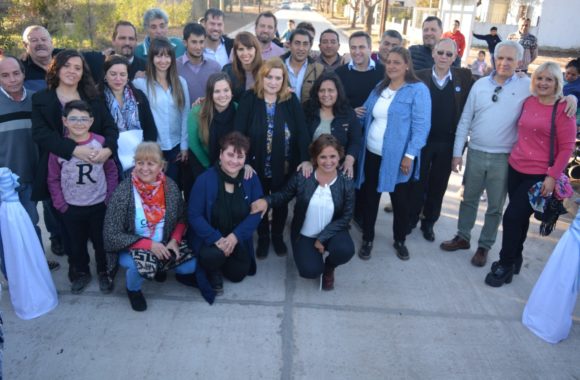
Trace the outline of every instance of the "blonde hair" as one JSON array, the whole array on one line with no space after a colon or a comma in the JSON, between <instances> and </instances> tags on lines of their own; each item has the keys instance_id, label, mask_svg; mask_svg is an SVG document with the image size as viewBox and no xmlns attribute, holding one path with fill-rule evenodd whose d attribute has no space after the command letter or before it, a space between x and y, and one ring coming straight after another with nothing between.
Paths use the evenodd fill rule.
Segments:
<instances>
[{"instance_id":1,"label":"blonde hair","mask_svg":"<svg viewBox=\"0 0 580 380\"><path fill-rule=\"evenodd\" d=\"M558 98L563 95L563 80L561 71L560 67L557 63L551 62L545 62L538 67L533 73L531 78L530 91L532 95L537 96L537 93L535 88L536 86L537 77L542 73L546 72L554 78L556 84L555 91L554 95Z\"/></svg>"},{"instance_id":2,"label":"blonde hair","mask_svg":"<svg viewBox=\"0 0 580 380\"><path fill-rule=\"evenodd\" d=\"M159 145L155 142L141 142L137 147L135 151L134 158L134 162L146 160L154 162L161 164L164 169L166 164L162 151Z\"/></svg>"},{"instance_id":3,"label":"blonde hair","mask_svg":"<svg viewBox=\"0 0 580 380\"><path fill-rule=\"evenodd\" d=\"M289 85L288 73L285 65L283 61L278 57L274 57L264 62L258 72L254 86L254 91L258 98L263 99L264 97L264 78L269 74L272 69L281 69L283 74L283 82L280 90L277 95L278 95L277 102L282 102L290 99L292 94L290 90Z\"/></svg>"}]
</instances>

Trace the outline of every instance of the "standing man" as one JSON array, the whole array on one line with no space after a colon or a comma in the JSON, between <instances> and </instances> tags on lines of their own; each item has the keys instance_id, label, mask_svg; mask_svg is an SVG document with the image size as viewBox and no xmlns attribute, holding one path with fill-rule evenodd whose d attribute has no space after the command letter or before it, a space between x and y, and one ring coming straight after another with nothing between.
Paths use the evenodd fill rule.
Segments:
<instances>
[{"instance_id":1,"label":"standing man","mask_svg":"<svg viewBox=\"0 0 580 380\"><path fill-rule=\"evenodd\" d=\"M537 37L529 33L531 19L522 17L518 23L518 33L513 33L508 36L508 40L517 42L524 48L523 58L518 66L517 71L520 72L528 73L529 64L533 62L538 57L538 46Z\"/></svg>"},{"instance_id":2,"label":"standing man","mask_svg":"<svg viewBox=\"0 0 580 380\"><path fill-rule=\"evenodd\" d=\"M466 46L465 37L460 31L460 20L454 20L454 24L453 28L451 32L445 32L442 36L442 38L449 38L456 42L457 48L457 58L460 62L463 56L464 51Z\"/></svg>"},{"instance_id":3,"label":"standing man","mask_svg":"<svg viewBox=\"0 0 580 380\"><path fill-rule=\"evenodd\" d=\"M488 205L483 226L475 255L471 258L471 263L476 266L485 266L488 252L495 242L507 192L508 156L517 137L516 123L524 101L530 94L530 79L516 74L516 69L523 56L523 48L517 42L503 41L496 48L496 60L497 68L490 76L477 81L472 88L457 128L453 151L452 170L456 172L461 169L463 148L468 136L470 137L464 176L465 188L459 211L457 235L451 240L443 242L440 246L442 250L451 251L470 248L471 231L475 223L481 192L486 189L488 199Z\"/></svg>"},{"instance_id":4,"label":"standing man","mask_svg":"<svg viewBox=\"0 0 580 380\"><path fill-rule=\"evenodd\" d=\"M0 167L6 167L19 176L19 184L18 193L20 201L29 216L38 236L39 240L42 246L41 230L38 226L39 218L36 202L31 201L32 185L39 158L38 149L32 138L31 131L31 115L32 105L31 101L32 91L27 91L24 87L24 65L13 56L3 55L0 59ZM0 234L0 249L1 271L6 275L2 238ZM61 265L53 260L48 262L50 270L57 270Z\"/></svg>"},{"instance_id":5,"label":"standing man","mask_svg":"<svg viewBox=\"0 0 580 380\"><path fill-rule=\"evenodd\" d=\"M180 39L176 37L167 37L169 20L166 12L159 8L151 8L146 11L143 17L143 27L147 35L142 43L138 45L135 51L135 56L145 60L147 60L148 51L152 39L162 37L164 37L168 39L174 48L176 57L179 57L183 55L185 51L185 47Z\"/></svg>"},{"instance_id":6,"label":"standing man","mask_svg":"<svg viewBox=\"0 0 580 380\"><path fill-rule=\"evenodd\" d=\"M205 97L206 86L208 78L213 74L221 71L221 67L217 61L205 59L203 54L205 46L206 32L202 25L195 23L187 23L183 30L183 41L186 48L186 53L181 57L177 59L177 68L178 74L186 80L188 87L189 95L189 99L193 102L200 98Z\"/></svg>"},{"instance_id":7,"label":"standing man","mask_svg":"<svg viewBox=\"0 0 580 380\"><path fill-rule=\"evenodd\" d=\"M442 34L442 22L438 17L430 16L425 19L422 25L422 33L423 45L413 45L408 48L412 58L414 70L417 71L424 69L432 68L434 64L432 50L439 41Z\"/></svg>"},{"instance_id":8,"label":"standing man","mask_svg":"<svg viewBox=\"0 0 580 380\"><path fill-rule=\"evenodd\" d=\"M310 98L310 91L315 80L324 72L324 68L321 64L316 62L309 56L312 45L313 38L309 32L303 29L296 29L292 34L290 38L290 51L281 57L285 63L288 70L290 86L302 104Z\"/></svg>"},{"instance_id":9,"label":"standing man","mask_svg":"<svg viewBox=\"0 0 580 380\"><path fill-rule=\"evenodd\" d=\"M204 52L204 57L218 62L222 68L230 61L229 59L233 45L233 39L230 38L224 35L224 14L221 10L214 8L208 8L204 15L206 34L206 40Z\"/></svg>"},{"instance_id":10,"label":"standing man","mask_svg":"<svg viewBox=\"0 0 580 380\"><path fill-rule=\"evenodd\" d=\"M403 39L401 35L398 31L394 30L386 30L383 34L379 45L379 49L378 53L373 53L371 56L372 59L380 61L384 65L386 65L387 56L391 49L403 45Z\"/></svg>"},{"instance_id":11,"label":"standing man","mask_svg":"<svg viewBox=\"0 0 580 380\"><path fill-rule=\"evenodd\" d=\"M348 63L336 69L336 73L340 78L345 89L346 95L351 105L360 117L364 116L364 110L362 106L375 86L384 78L385 72L385 67L381 64L375 61L370 58L372 42L370 36L361 30L352 34L349 38L349 47L351 58Z\"/></svg>"},{"instance_id":12,"label":"standing man","mask_svg":"<svg viewBox=\"0 0 580 380\"><path fill-rule=\"evenodd\" d=\"M137 72L144 72L146 69L146 61L135 56L135 50L137 43L137 36L136 29L133 24L127 21L118 21L115 26L112 37L112 44L115 54L121 55L128 59L130 64L128 74L129 80L133 80Z\"/></svg>"},{"instance_id":13,"label":"standing man","mask_svg":"<svg viewBox=\"0 0 580 380\"><path fill-rule=\"evenodd\" d=\"M490 33L486 35L482 35L474 33L473 34L474 37L481 40L485 40L488 46L488 49L490 53L492 66L495 70L495 65L494 54L495 48L499 42L501 42L500 38L497 34L497 27L494 26L490 28Z\"/></svg>"},{"instance_id":14,"label":"standing man","mask_svg":"<svg viewBox=\"0 0 580 380\"><path fill-rule=\"evenodd\" d=\"M277 24L277 18L271 11L267 11L259 14L255 22L255 34L260 43L262 59L266 60L273 57L279 57L285 53L285 49L272 42L276 38Z\"/></svg>"},{"instance_id":15,"label":"standing man","mask_svg":"<svg viewBox=\"0 0 580 380\"><path fill-rule=\"evenodd\" d=\"M439 218L443 199L451 172L451 166L456 128L460 118L473 82L472 76L469 69L451 67L457 56L455 40L445 38L438 42L433 51L433 58L436 64L430 69L421 70L415 74L429 87L431 98L431 127L427 142L421 153L419 181L413 183L411 187L410 230L415 227L419 220L419 216L422 210L424 218L421 222L421 230L424 238L431 242L435 240L433 227Z\"/></svg>"},{"instance_id":16,"label":"standing man","mask_svg":"<svg viewBox=\"0 0 580 380\"><path fill-rule=\"evenodd\" d=\"M338 33L332 29L325 29L320 36L319 43L320 54L315 61L322 64L326 70L332 71L344 64L343 63L343 58L338 52L340 45L340 41Z\"/></svg>"}]
</instances>

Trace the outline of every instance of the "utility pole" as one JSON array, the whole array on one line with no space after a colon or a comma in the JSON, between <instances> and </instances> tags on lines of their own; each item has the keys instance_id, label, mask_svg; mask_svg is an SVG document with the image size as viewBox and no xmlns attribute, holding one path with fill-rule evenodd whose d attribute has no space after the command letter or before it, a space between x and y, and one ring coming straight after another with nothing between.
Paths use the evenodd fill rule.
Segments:
<instances>
[{"instance_id":1,"label":"utility pole","mask_svg":"<svg viewBox=\"0 0 580 380\"><path fill-rule=\"evenodd\" d=\"M387 16L388 14L388 10L389 0L383 0L383 2L381 12L380 28L379 32L379 36L381 39L384 32L385 32Z\"/></svg>"}]
</instances>

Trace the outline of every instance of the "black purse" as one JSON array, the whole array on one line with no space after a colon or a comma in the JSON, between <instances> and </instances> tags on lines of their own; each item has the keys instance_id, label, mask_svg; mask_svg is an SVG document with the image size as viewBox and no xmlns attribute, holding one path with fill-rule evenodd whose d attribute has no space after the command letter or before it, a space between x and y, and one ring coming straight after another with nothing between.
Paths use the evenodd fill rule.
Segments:
<instances>
[{"instance_id":1,"label":"black purse","mask_svg":"<svg viewBox=\"0 0 580 380\"><path fill-rule=\"evenodd\" d=\"M539 231L541 236L548 236L555 228L559 216L567 213L567 211L563 205L563 201L553 196L546 200L543 212L535 211L534 216L541 223ZM555 159L554 154L555 146L554 148L555 140L555 120L557 111L558 101L556 101L553 107L551 120L550 141L550 146L549 167L553 166Z\"/></svg>"}]
</instances>

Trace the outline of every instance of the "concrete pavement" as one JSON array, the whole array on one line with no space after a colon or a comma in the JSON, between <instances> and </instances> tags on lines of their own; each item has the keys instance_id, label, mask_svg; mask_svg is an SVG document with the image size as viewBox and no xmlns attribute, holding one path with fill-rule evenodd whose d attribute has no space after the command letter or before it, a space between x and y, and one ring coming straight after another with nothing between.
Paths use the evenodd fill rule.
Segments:
<instances>
[{"instance_id":1,"label":"concrete pavement","mask_svg":"<svg viewBox=\"0 0 580 380\"><path fill-rule=\"evenodd\" d=\"M489 268L475 268L468 262L474 250L449 253L438 249L439 243L454 236L459 202L457 193L462 177L453 173L445 199L442 217L435 227L436 243L426 242L417 230L407 239L412 259L404 263L397 258L392 247L392 215L380 211L372 260L362 262L357 256L336 271L336 289L331 292L320 292L318 281L299 279L291 256L280 258L273 254L258 263L258 273L239 284L225 283L225 294L212 306L206 305L197 291L177 283L171 274L166 283L147 282L143 289L149 308L144 314L131 311L124 287L124 273L118 274L113 294L102 296L94 279L83 295L70 294L65 258L56 258L63 267L53 275L59 294L60 305L51 313L31 321L20 321L12 311L8 293L4 289L1 304L5 324L4 379L35 379L334 379L565 379L580 378L580 305L575 308L573 328L568 339L556 346L543 342L521 324L521 314L531 290L559 237L569 225L559 221L556 231L549 237L539 237L537 221L532 222L525 248L523 272L510 284L494 290L482 282ZM476 246L485 206L483 202L471 245ZM496 261L502 237L501 230L489 261ZM357 248L361 240L360 233L351 229Z\"/></svg>"}]
</instances>

